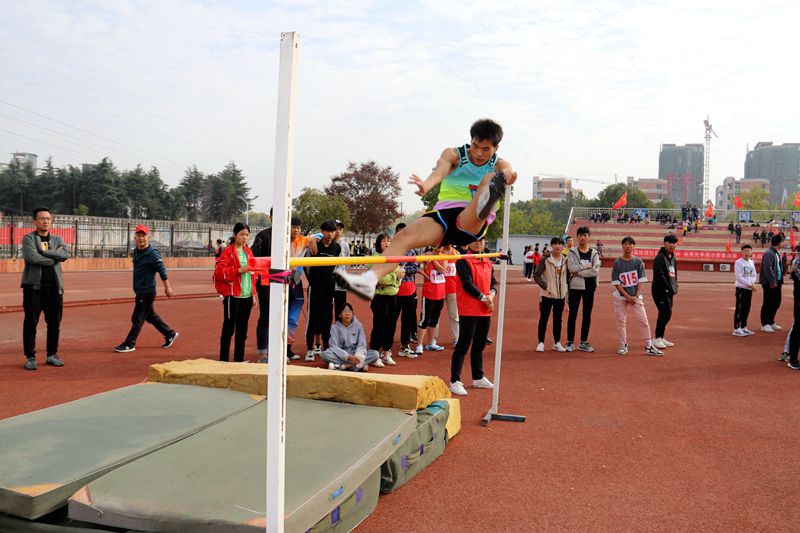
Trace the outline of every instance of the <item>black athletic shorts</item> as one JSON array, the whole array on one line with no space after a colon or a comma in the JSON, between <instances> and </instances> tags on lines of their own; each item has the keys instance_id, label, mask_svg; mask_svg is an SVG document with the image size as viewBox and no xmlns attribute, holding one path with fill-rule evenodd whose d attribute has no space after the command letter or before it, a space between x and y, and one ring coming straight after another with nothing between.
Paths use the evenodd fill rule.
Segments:
<instances>
[{"instance_id":1,"label":"black athletic shorts","mask_svg":"<svg viewBox=\"0 0 800 533\"><path fill-rule=\"evenodd\" d=\"M422 317L418 327L421 329L427 329L427 327L431 327L435 328L439 321L445 300L431 300L427 298L424 298L424 308Z\"/></svg>"},{"instance_id":2,"label":"black athletic shorts","mask_svg":"<svg viewBox=\"0 0 800 533\"><path fill-rule=\"evenodd\" d=\"M431 218L438 223L444 228L445 233L438 245L443 246L448 244L461 247L465 246L485 236L488 229L488 223L484 223L479 233L475 235L458 227L458 217L465 208L457 207L431 211L422 216Z\"/></svg>"}]
</instances>

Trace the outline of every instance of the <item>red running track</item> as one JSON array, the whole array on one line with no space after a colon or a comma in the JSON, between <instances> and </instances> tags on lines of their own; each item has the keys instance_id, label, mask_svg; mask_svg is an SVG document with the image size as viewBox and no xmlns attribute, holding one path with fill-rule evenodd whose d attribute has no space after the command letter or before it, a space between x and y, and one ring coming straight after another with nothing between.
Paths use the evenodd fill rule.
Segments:
<instances>
[{"instance_id":1,"label":"red running track","mask_svg":"<svg viewBox=\"0 0 800 533\"><path fill-rule=\"evenodd\" d=\"M598 349L597 354L534 352L538 289L512 276L507 313L501 412L526 415L526 423L493 422L487 429L479 424L491 402L491 391L474 390L462 401L463 427L443 456L398 492L382 496L377 510L358 531L728 531L800 531L800 512L792 500L800 485L800 466L793 449L800 436L796 398L800 389L800 374L775 361L786 335L761 333L745 339L731 337L733 289L729 283L684 283L675 301L675 311L667 336L678 344L663 358L644 357L637 344L627 357L615 355L617 345L609 285L602 284L597 295L591 340ZM111 350L126 334L132 303L75 307L65 310L61 353L68 366L27 372L22 369L21 313L0 313L0 419L144 380L148 364L175 359L216 356L221 310L218 299L209 297L185 300L157 300L157 310L181 335L173 349L160 350L160 335L146 325L135 353L118 355ZM450 349L415 360L401 360L386 372L430 374L448 379ZM183 294L203 287L209 272L174 272L175 289ZM130 273L109 273L100 288L129 287ZM791 320L791 291L787 286L778 322L788 327ZM0 276L0 297L11 297L19 277ZM356 301L356 311L369 330L371 319L367 303ZM68 292L81 286L81 274L67 277ZM761 298L756 294L750 327L755 330ZM493 347L486 357L486 374L492 379ZM443 323L443 343L450 347L449 329ZM648 303L651 325L655 324L655 309ZM255 312L251 320L251 346L254 342Z\"/></svg>"}]
</instances>

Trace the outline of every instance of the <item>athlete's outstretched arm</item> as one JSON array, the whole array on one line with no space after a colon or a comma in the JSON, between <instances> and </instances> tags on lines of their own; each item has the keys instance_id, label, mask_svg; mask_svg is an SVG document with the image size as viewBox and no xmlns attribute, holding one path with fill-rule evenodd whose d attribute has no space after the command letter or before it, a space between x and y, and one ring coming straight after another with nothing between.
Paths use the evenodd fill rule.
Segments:
<instances>
[{"instance_id":1,"label":"athlete's outstretched arm","mask_svg":"<svg viewBox=\"0 0 800 533\"><path fill-rule=\"evenodd\" d=\"M446 148L440 156L431 174L424 180L415 174L412 174L408 183L418 186L418 190L416 192L419 196L423 196L438 184L451 172L458 162L458 157L455 148Z\"/></svg>"},{"instance_id":2,"label":"athlete's outstretched arm","mask_svg":"<svg viewBox=\"0 0 800 533\"><path fill-rule=\"evenodd\" d=\"M505 178L505 183L510 185L516 181L517 177L517 173L512 167L510 163L506 160L502 159L498 159L495 169L503 171Z\"/></svg>"}]
</instances>

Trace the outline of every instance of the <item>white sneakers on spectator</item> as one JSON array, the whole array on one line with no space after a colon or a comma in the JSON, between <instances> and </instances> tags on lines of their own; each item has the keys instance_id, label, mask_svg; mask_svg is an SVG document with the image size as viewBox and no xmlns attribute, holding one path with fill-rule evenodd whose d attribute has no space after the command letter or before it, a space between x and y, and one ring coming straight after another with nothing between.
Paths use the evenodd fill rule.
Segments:
<instances>
[{"instance_id":1,"label":"white sneakers on spectator","mask_svg":"<svg viewBox=\"0 0 800 533\"><path fill-rule=\"evenodd\" d=\"M770 325L762 325L761 330L762 331L768 333L774 333L776 330Z\"/></svg>"},{"instance_id":2,"label":"white sneakers on spectator","mask_svg":"<svg viewBox=\"0 0 800 533\"><path fill-rule=\"evenodd\" d=\"M423 346L422 344L418 344L415 350L415 354L418 356L423 354Z\"/></svg>"},{"instance_id":3,"label":"white sneakers on spectator","mask_svg":"<svg viewBox=\"0 0 800 533\"><path fill-rule=\"evenodd\" d=\"M306 361L304 362L314 362L315 360L315 350L309 350L305 356L304 360Z\"/></svg>"},{"instance_id":4,"label":"white sneakers on spectator","mask_svg":"<svg viewBox=\"0 0 800 533\"><path fill-rule=\"evenodd\" d=\"M744 332L742 328L737 328L733 330L732 334L733 336L742 337L747 336L747 333Z\"/></svg>"},{"instance_id":5,"label":"white sneakers on spectator","mask_svg":"<svg viewBox=\"0 0 800 533\"><path fill-rule=\"evenodd\" d=\"M783 329L783 327L778 325L774 323L770 325L774 331L779 331Z\"/></svg>"},{"instance_id":6,"label":"white sneakers on spectator","mask_svg":"<svg viewBox=\"0 0 800 533\"><path fill-rule=\"evenodd\" d=\"M494 386L485 376L478 380L473 380L472 386L475 388L492 389L494 388Z\"/></svg>"},{"instance_id":7,"label":"white sneakers on spectator","mask_svg":"<svg viewBox=\"0 0 800 533\"><path fill-rule=\"evenodd\" d=\"M396 365L396 362L393 360L391 351L387 349L381 356L382 361L385 365L394 366Z\"/></svg>"},{"instance_id":8,"label":"white sneakers on spectator","mask_svg":"<svg viewBox=\"0 0 800 533\"><path fill-rule=\"evenodd\" d=\"M450 390L453 394L461 396L465 396L468 394L461 380L456 382L450 382Z\"/></svg>"},{"instance_id":9,"label":"white sneakers on spectator","mask_svg":"<svg viewBox=\"0 0 800 533\"><path fill-rule=\"evenodd\" d=\"M756 334L755 333L755 332L746 327L742 328L741 328L743 332L747 334L748 336Z\"/></svg>"},{"instance_id":10,"label":"white sneakers on spectator","mask_svg":"<svg viewBox=\"0 0 800 533\"><path fill-rule=\"evenodd\" d=\"M381 359L380 357L377 359L372 363L371 363L374 367L381 368L385 367L384 363Z\"/></svg>"},{"instance_id":11,"label":"white sneakers on spectator","mask_svg":"<svg viewBox=\"0 0 800 533\"><path fill-rule=\"evenodd\" d=\"M535 352L544 352L544 344L543 342L539 342L537 345Z\"/></svg>"},{"instance_id":12,"label":"white sneakers on spectator","mask_svg":"<svg viewBox=\"0 0 800 533\"><path fill-rule=\"evenodd\" d=\"M663 338L655 338L652 343L655 347L662 350L666 348L673 347L674 343L671 342L662 337Z\"/></svg>"},{"instance_id":13,"label":"white sneakers on spectator","mask_svg":"<svg viewBox=\"0 0 800 533\"><path fill-rule=\"evenodd\" d=\"M559 342L556 342L552 347L553 350L559 352L565 352L567 351L565 347Z\"/></svg>"}]
</instances>

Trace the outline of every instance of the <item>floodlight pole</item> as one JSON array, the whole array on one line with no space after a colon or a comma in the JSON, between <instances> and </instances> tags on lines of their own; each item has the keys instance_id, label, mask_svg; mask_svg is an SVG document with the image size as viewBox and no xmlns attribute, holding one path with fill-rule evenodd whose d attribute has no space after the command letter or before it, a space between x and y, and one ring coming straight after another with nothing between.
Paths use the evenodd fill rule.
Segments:
<instances>
[{"instance_id":1,"label":"floodlight pole","mask_svg":"<svg viewBox=\"0 0 800 533\"><path fill-rule=\"evenodd\" d=\"M285 497L286 367L288 285L275 283L270 285L269 297L270 301L269 341L268 399L266 469L266 530L270 533L284 533ZM276 139L272 230L272 269L287 270L289 266L290 244L290 202L292 189L294 146L295 76L298 57L299 35L294 32L281 33L280 60L276 125Z\"/></svg>"},{"instance_id":2,"label":"floodlight pole","mask_svg":"<svg viewBox=\"0 0 800 533\"><path fill-rule=\"evenodd\" d=\"M482 420L482 425L487 426L491 420L498 420L520 422L525 422L525 416L498 413L501 378L501 367L504 333L504 323L508 261L501 259L499 264L500 276L501 274L498 313L498 323L495 347L496 347L494 371L494 386L491 407ZM502 249L509 251L509 239L511 186L506 187L503 205L503 220Z\"/></svg>"}]
</instances>

